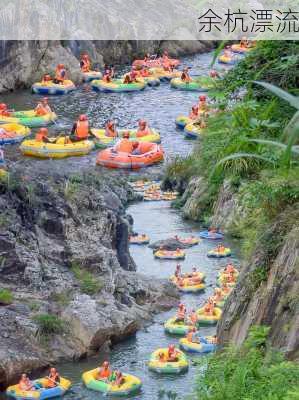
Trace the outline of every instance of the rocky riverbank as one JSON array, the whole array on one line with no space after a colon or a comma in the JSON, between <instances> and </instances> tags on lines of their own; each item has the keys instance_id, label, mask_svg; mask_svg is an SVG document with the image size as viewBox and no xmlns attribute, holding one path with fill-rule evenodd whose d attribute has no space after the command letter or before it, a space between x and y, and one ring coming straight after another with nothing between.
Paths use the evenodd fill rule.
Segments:
<instances>
[{"instance_id":1,"label":"rocky riverbank","mask_svg":"<svg viewBox=\"0 0 299 400\"><path fill-rule=\"evenodd\" d=\"M122 180L108 175L84 174L73 176L54 174L50 177L40 171L33 179L27 179L32 170L11 172L9 182L1 183L0 192L1 217L0 226L0 298L4 288L13 298L0 306L0 384L2 388L16 379L22 371L32 372L63 359L77 359L93 353L134 333L152 319L154 313L172 307L179 299L175 290L168 282L143 277L135 272L136 267L128 251L128 235L131 219L125 212L125 206L134 195Z\"/></svg>"},{"instance_id":2,"label":"rocky riverbank","mask_svg":"<svg viewBox=\"0 0 299 400\"><path fill-rule=\"evenodd\" d=\"M271 345L282 350L289 359L299 359L299 346L298 333L299 325L298 302L299 282L298 277L299 243L298 204L282 210L267 227L262 237L255 243L245 244L250 247L250 255L241 262L241 273L236 287L225 305L222 318L218 326L217 334L221 344L233 343L240 346L245 340L251 327L255 325L264 325L270 327L269 341ZM209 225L216 226L226 234L239 237L244 242L247 238L241 235L244 228L250 220L252 210L248 206L248 183L244 182L237 186L229 180L225 180L220 189L212 206L209 205ZM201 176L190 178L187 186L178 179L171 183L168 179L165 184L181 191L180 205L185 218L203 222L203 216L207 219L207 200L208 184L205 178Z\"/></svg>"},{"instance_id":3,"label":"rocky riverbank","mask_svg":"<svg viewBox=\"0 0 299 400\"><path fill-rule=\"evenodd\" d=\"M143 57L148 52L154 54L167 49L173 57L204 52L209 51L213 46L213 42L209 41L197 41L192 40L188 41L0 41L0 93L11 91L22 88L28 88L35 82L40 80L43 74L53 72L57 64L62 62L67 66L69 77L76 83L80 82L81 78L79 67L79 61L80 55L83 51L87 51L97 68L102 68L105 63L131 63L135 57Z\"/></svg>"}]
</instances>

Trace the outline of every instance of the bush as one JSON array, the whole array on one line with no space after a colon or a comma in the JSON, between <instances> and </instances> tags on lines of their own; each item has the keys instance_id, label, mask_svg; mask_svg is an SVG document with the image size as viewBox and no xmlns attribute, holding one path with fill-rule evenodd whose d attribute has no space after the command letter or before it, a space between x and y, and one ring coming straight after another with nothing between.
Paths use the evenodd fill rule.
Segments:
<instances>
[{"instance_id":1,"label":"bush","mask_svg":"<svg viewBox=\"0 0 299 400\"><path fill-rule=\"evenodd\" d=\"M34 317L34 321L38 324L39 328L39 333L46 336L52 334L61 334L65 332L65 325L64 321L55 315L51 314L40 314Z\"/></svg>"},{"instance_id":2,"label":"bush","mask_svg":"<svg viewBox=\"0 0 299 400\"><path fill-rule=\"evenodd\" d=\"M13 296L13 295L10 290L6 289L0 289L0 305L8 305L12 303L14 299Z\"/></svg>"},{"instance_id":3,"label":"bush","mask_svg":"<svg viewBox=\"0 0 299 400\"><path fill-rule=\"evenodd\" d=\"M77 265L73 265L72 270L76 278L79 282L80 288L82 292L89 295L93 295L99 292L103 287L103 282L98 278L88 271Z\"/></svg>"},{"instance_id":4,"label":"bush","mask_svg":"<svg viewBox=\"0 0 299 400\"><path fill-rule=\"evenodd\" d=\"M196 387L196 398L202 400L271 400L286 400L286 396L298 389L299 369L299 365L295 363L285 361L282 355L272 350L265 351L266 338L269 331L268 327L253 327L250 332L249 337L242 347L238 349L231 347L224 349L203 362L206 364L204 375L200 375Z\"/></svg>"}]
</instances>

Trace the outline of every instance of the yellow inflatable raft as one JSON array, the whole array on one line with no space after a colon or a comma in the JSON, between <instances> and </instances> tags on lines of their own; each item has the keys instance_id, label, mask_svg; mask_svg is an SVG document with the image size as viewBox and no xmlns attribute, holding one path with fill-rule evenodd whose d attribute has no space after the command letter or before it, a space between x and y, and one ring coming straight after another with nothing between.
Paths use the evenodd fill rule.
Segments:
<instances>
[{"instance_id":1,"label":"yellow inflatable raft","mask_svg":"<svg viewBox=\"0 0 299 400\"><path fill-rule=\"evenodd\" d=\"M152 353L148 366L150 370L160 373L169 374L178 374L184 372L188 370L189 364L188 360L185 354L181 351L177 349L178 360L174 362L162 361L158 355L163 355L166 361L168 352L168 348L161 348Z\"/></svg>"},{"instance_id":2,"label":"yellow inflatable raft","mask_svg":"<svg viewBox=\"0 0 299 400\"><path fill-rule=\"evenodd\" d=\"M134 236L130 236L129 240L130 244L135 244L140 245L147 244L151 241L150 240L149 236L145 235L136 235Z\"/></svg>"},{"instance_id":3,"label":"yellow inflatable raft","mask_svg":"<svg viewBox=\"0 0 299 400\"><path fill-rule=\"evenodd\" d=\"M18 111L12 112L10 116L0 116L0 123L11 123L18 124L33 128L34 127L40 127L49 125L53 123L57 119L57 115L53 112L40 116L36 115L35 110L28 110L26 111Z\"/></svg>"},{"instance_id":4,"label":"yellow inflatable raft","mask_svg":"<svg viewBox=\"0 0 299 400\"><path fill-rule=\"evenodd\" d=\"M27 127L14 123L10 123L8 124L4 124L0 125L0 145L5 145L18 143L20 142L31 133L30 129Z\"/></svg>"},{"instance_id":5,"label":"yellow inflatable raft","mask_svg":"<svg viewBox=\"0 0 299 400\"><path fill-rule=\"evenodd\" d=\"M185 324L185 322L176 322L177 317L172 317L174 318L171 318L165 322L164 327L165 331L168 333L176 335L186 335L192 328L192 326L190 325Z\"/></svg>"},{"instance_id":6,"label":"yellow inflatable raft","mask_svg":"<svg viewBox=\"0 0 299 400\"><path fill-rule=\"evenodd\" d=\"M215 307L214 311L214 315L206 315L204 311L204 308L201 308L197 310L198 319L197 323L199 326L214 325L219 321L222 315L222 311L220 308L216 307Z\"/></svg>"},{"instance_id":7,"label":"yellow inflatable raft","mask_svg":"<svg viewBox=\"0 0 299 400\"><path fill-rule=\"evenodd\" d=\"M186 253L182 250L168 251L170 250L159 250L154 253L154 257L157 258L162 259L166 259L171 260L171 259L175 260L180 259L184 259L186 255Z\"/></svg>"},{"instance_id":8,"label":"yellow inflatable raft","mask_svg":"<svg viewBox=\"0 0 299 400\"><path fill-rule=\"evenodd\" d=\"M137 137L137 130L120 129L117 132L118 136L115 138L106 136L105 134L105 130L103 129L91 129L91 133L92 133L96 140L98 145L104 148L107 147L114 146L119 139L123 137L124 132L129 132L130 136L130 140L135 141L141 142L160 143L161 141L160 135L158 131L155 129L150 129L150 134L145 136Z\"/></svg>"},{"instance_id":9,"label":"yellow inflatable raft","mask_svg":"<svg viewBox=\"0 0 299 400\"><path fill-rule=\"evenodd\" d=\"M76 156L82 156L86 155L90 153L94 147L94 142L87 140L76 142L68 143L64 138L60 138L54 143L49 143L39 142L35 140L26 140L21 144L20 149L23 155L41 158L62 158Z\"/></svg>"},{"instance_id":10,"label":"yellow inflatable raft","mask_svg":"<svg viewBox=\"0 0 299 400\"><path fill-rule=\"evenodd\" d=\"M63 377L60 377L60 384L53 388L45 388L47 380L48 379L44 378L40 379L33 382L36 387L36 390L26 391L19 389L19 384L8 387L6 391L7 395L14 398L18 400L45 400L51 398L62 397L71 386L71 382Z\"/></svg>"},{"instance_id":11,"label":"yellow inflatable raft","mask_svg":"<svg viewBox=\"0 0 299 400\"><path fill-rule=\"evenodd\" d=\"M82 379L87 388L96 391L106 394L116 396L126 396L134 394L138 392L141 388L142 384L140 379L132 375L127 374L123 374L124 382L119 386L112 383L105 382L101 380L97 380L96 377L99 369L95 369L82 374Z\"/></svg>"}]
</instances>

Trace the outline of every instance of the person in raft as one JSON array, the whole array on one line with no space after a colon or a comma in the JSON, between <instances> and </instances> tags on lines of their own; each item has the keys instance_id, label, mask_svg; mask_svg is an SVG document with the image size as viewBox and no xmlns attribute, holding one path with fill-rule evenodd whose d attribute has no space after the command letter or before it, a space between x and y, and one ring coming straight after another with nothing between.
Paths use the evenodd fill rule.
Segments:
<instances>
[{"instance_id":1,"label":"person in raft","mask_svg":"<svg viewBox=\"0 0 299 400\"><path fill-rule=\"evenodd\" d=\"M219 244L216 249L216 252L221 253L225 252L225 246L224 248L223 244Z\"/></svg>"},{"instance_id":2,"label":"person in raft","mask_svg":"<svg viewBox=\"0 0 299 400\"><path fill-rule=\"evenodd\" d=\"M216 79L214 78L218 78L220 77L219 73L215 70L211 70L209 73L209 75L210 77Z\"/></svg>"},{"instance_id":3,"label":"person in raft","mask_svg":"<svg viewBox=\"0 0 299 400\"><path fill-rule=\"evenodd\" d=\"M97 380L105 381L105 382L109 381L112 375L112 370L111 372L110 366L108 361L104 361L101 367L98 369Z\"/></svg>"},{"instance_id":4,"label":"person in raft","mask_svg":"<svg viewBox=\"0 0 299 400\"><path fill-rule=\"evenodd\" d=\"M232 263L228 263L224 269L224 273L228 274L231 273L236 273L237 271L233 264Z\"/></svg>"},{"instance_id":5,"label":"person in raft","mask_svg":"<svg viewBox=\"0 0 299 400\"><path fill-rule=\"evenodd\" d=\"M41 101L40 100L35 108L35 112L36 116L43 116L52 113L51 107L50 106L48 102L48 97L44 97Z\"/></svg>"},{"instance_id":6,"label":"person in raft","mask_svg":"<svg viewBox=\"0 0 299 400\"><path fill-rule=\"evenodd\" d=\"M138 74L134 68L132 68L130 72L126 74L125 74L123 82L125 84L129 84L138 82L137 77L138 79Z\"/></svg>"},{"instance_id":7,"label":"person in raft","mask_svg":"<svg viewBox=\"0 0 299 400\"><path fill-rule=\"evenodd\" d=\"M198 319L196 311L193 308L188 317L188 323L193 326L195 326L197 322Z\"/></svg>"},{"instance_id":8,"label":"person in raft","mask_svg":"<svg viewBox=\"0 0 299 400\"><path fill-rule=\"evenodd\" d=\"M4 116L7 117L11 116L11 112L8 109L7 105L5 103L1 103L0 106L0 116Z\"/></svg>"},{"instance_id":9,"label":"person in raft","mask_svg":"<svg viewBox=\"0 0 299 400\"><path fill-rule=\"evenodd\" d=\"M231 48L230 46L226 46L224 50L224 56L227 58L232 58L233 56L233 52L232 54Z\"/></svg>"},{"instance_id":10,"label":"person in raft","mask_svg":"<svg viewBox=\"0 0 299 400\"><path fill-rule=\"evenodd\" d=\"M83 115L80 115L78 121L74 123L71 133L70 140L73 141L78 141L87 140L90 134L89 122L87 117L85 114L81 114Z\"/></svg>"},{"instance_id":11,"label":"person in raft","mask_svg":"<svg viewBox=\"0 0 299 400\"><path fill-rule=\"evenodd\" d=\"M121 371L120 370L116 370L118 371L115 371L114 375L114 379L113 380L112 385L120 387L120 386L124 384L125 380L125 379Z\"/></svg>"},{"instance_id":12,"label":"person in raft","mask_svg":"<svg viewBox=\"0 0 299 400\"><path fill-rule=\"evenodd\" d=\"M193 343L200 344L200 335L196 328L197 327L193 327L188 333L186 336L186 339L189 341L187 342Z\"/></svg>"},{"instance_id":13,"label":"person in raft","mask_svg":"<svg viewBox=\"0 0 299 400\"><path fill-rule=\"evenodd\" d=\"M21 376L21 378L18 384L20 390L23 391L32 391L36 390L35 386L34 385L30 380L27 375L28 374L23 373Z\"/></svg>"},{"instance_id":14,"label":"person in raft","mask_svg":"<svg viewBox=\"0 0 299 400\"><path fill-rule=\"evenodd\" d=\"M178 360L178 352L175 348L175 345L172 344L168 346L167 357L167 362L177 362Z\"/></svg>"},{"instance_id":15,"label":"person in raft","mask_svg":"<svg viewBox=\"0 0 299 400\"><path fill-rule=\"evenodd\" d=\"M204 112L208 110L207 98L206 95L200 95L199 97L198 108L199 112Z\"/></svg>"},{"instance_id":16,"label":"person in raft","mask_svg":"<svg viewBox=\"0 0 299 400\"><path fill-rule=\"evenodd\" d=\"M59 385L60 383L60 376L56 369L56 368L51 367L53 368L50 368L49 374L46 379L45 387L48 388L53 388Z\"/></svg>"},{"instance_id":17,"label":"person in raft","mask_svg":"<svg viewBox=\"0 0 299 400\"><path fill-rule=\"evenodd\" d=\"M213 299L210 296L208 300L207 301L207 302L203 308L204 308L204 314L208 316L213 316L214 314L215 307Z\"/></svg>"},{"instance_id":18,"label":"person in raft","mask_svg":"<svg viewBox=\"0 0 299 400\"><path fill-rule=\"evenodd\" d=\"M175 322L178 323L182 323L182 322L184 323L186 315L186 309L185 305L181 303L180 305L179 303L178 310L176 316Z\"/></svg>"},{"instance_id":19,"label":"person in raft","mask_svg":"<svg viewBox=\"0 0 299 400\"><path fill-rule=\"evenodd\" d=\"M123 138L119 140L115 147L114 148L115 151L118 152L132 153L133 149L133 143L134 142L130 141L130 133L127 131L123 133Z\"/></svg>"},{"instance_id":20,"label":"person in raft","mask_svg":"<svg viewBox=\"0 0 299 400\"><path fill-rule=\"evenodd\" d=\"M151 134L150 129L146 120L140 119L138 122L138 127L136 135L138 137L143 137Z\"/></svg>"},{"instance_id":21,"label":"person in raft","mask_svg":"<svg viewBox=\"0 0 299 400\"><path fill-rule=\"evenodd\" d=\"M48 134L48 129L43 127L42 128L41 127L37 133L36 132L35 139L38 142L50 143L49 142L55 143L53 140L53 142L49 139Z\"/></svg>"},{"instance_id":22,"label":"person in raft","mask_svg":"<svg viewBox=\"0 0 299 400\"><path fill-rule=\"evenodd\" d=\"M181 75L181 79L182 81L187 83L191 82L192 79L191 78L189 72L189 68L184 68L182 73Z\"/></svg>"},{"instance_id":23,"label":"person in raft","mask_svg":"<svg viewBox=\"0 0 299 400\"><path fill-rule=\"evenodd\" d=\"M140 76L143 77L149 77L151 75L149 69L146 65L143 65L141 70L140 72Z\"/></svg>"},{"instance_id":24,"label":"person in raft","mask_svg":"<svg viewBox=\"0 0 299 400\"><path fill-rule=\"evenodd\" d=\"M118 135L115 124L115 122L111 120L108 120L105 127L105 136L109 137L116 138Z\"/></svg>"},{"instance_id":25,"label":"person in raft","mask_svg":"<svg viewBox=\"0 0 299 400\"><path fill-rule=\"evenodd\" d=\"M43 75L42 79L42 83L45 84L46 84L52 81L52 78L50 74L46 74L44 75Z\"/></svg>"},{"instance_id":26,"label":"person in raft","mask_svg":"<svg viewBox=\"0 0 299 400\"><path fill-rule=\"evenodd\" d=\"M192 106L191 113L190 111L189 117L190 119L195 120L199 117L199 111L198 106Z\"/></svg>"},{"instance_id":27,"label":"person in raft","mask_svg":"<svg viewBox=\"0 0 299 400\"><path fill-rule=\"evenodd\" d=\"M55 75L55 77L53 81L56 84L63 84L65 79L66 79L66 69L64 64L58 64L56 68Z\"/></svg>"},{"instance_id":28,"label":"person in raft","mask_svg":"<svg viewBox=\"0 0 299 400\"><path fill-rule=\"evenodd\" d=\"M86 73L90 72L91 68L91 61L88 54L86 53L85 53L81 55L80 64L81 71L84 73Z\"/></svg>"}]
</instances>

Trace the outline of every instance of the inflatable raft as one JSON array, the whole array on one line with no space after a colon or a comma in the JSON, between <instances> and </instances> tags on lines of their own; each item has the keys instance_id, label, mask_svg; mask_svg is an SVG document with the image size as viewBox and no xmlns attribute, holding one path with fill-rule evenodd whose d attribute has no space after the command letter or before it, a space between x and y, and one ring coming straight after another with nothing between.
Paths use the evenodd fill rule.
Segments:
<instances>
[{"instance_id":1,"label":"inflatable raft","mask_svg":"<svg viewBox=\"0 0 299 400\"><path fill-rule=\"evenodd\" d=\"M110 168L137 169L143 168L159 162L163 161L164 157L164 153L160 145L153 143L139 143L138 150L140 154L133 154L115 151L113 148L110 148L100 151L97 157L96 163L99 165Z\"/></svg>"},{"instance_id":2,"label":"inflatable raft","mask_svg":"<svg viewBox=\"0 0 299 400\"><path fill-rule=\"evenodd\" d=\"M182 81L180 78L173 78L170 83L172 88L173 88L186 91L195 91L202 92L208 90L204 88L201 85L200 81L194 80L193 80L189 82Z\"/></svg>"},{"instance_id":3,"label":"inflatable raft","mask_svg":"<svg viewBox=\"0 0 299 400\"><path fill-rule=\"evenodd\" d=\"M178 78L181 76L181 72L177 70L169 71L165 71L164 68L161 68L157 67L155 68L151 68L150 71L153 75L157 76L161 82L168 82L172 79L174 78Z\"/></svg>"},{"instance_id":4,"label":"inflatable raft","mask_svg":"<svg viewBox=\"0 0 299 400\"><path fill-rule=\"evenodd\" d=\"M174 260L185 259L186 254L184 250L177 250L173 251L165 250L159 250L155 252L154 253L154 257L159 259Z\"/></svg>"},{"instance_id":5,"label":"inflatable raft","mask_svg":"<svg viewBox=\"0 0 299 400\"><path fill-rule=\"evenodd\" d=\"M211 232L207 230L206 230L199 233L200 238L204 239L217 240L222 240L224 236L222 233L218 232Z\"/></svg>"},{"instance_id":6,"label":"inflatable raft","mask_svg":"<svg viewBox=\"0 0 299 400\"><path fill-rule=\"evenodd\" d=\"M179 335L185 335L189 332L192 327L191 325L188 325L183 322L174 322L176 321L176 317L173 317L166 321L164 325L165 332L172 334Z\"/></svg>"},{"instance_id":7,"label":"inflatable raft","mask_svg":"<svg viewBox=\"0 0 299 400\"><path fill-rule=\"evenodd\" d=\"M195 237L188 237L186 238L178 238L178 241L183 244L190 247L194 246L200 243L200 239Z\"/></svg>"},{"instance_id":8,"label":"inflatable raft","mask_svg":"<svg viewBox=\"0 0 299 400\"><path fill-rule=\"evenodd\" d=\"M136 235L134 236L130 236L129 241L130 244L142 245L147 244L151 241L150 240L149 236L145 235Z\"/></svg>"},{"instance_id":9,"label":"inflatable raft","mask_svg":"<svg viewBox=\"0 0 299 400\"><path fill-rule=\"evenodd\" d=\"M87 72L82 72L82 80L85 82L90 82L94 80L97 80L102 79L102 73L99 71L91 71Z\"/></svg>"},{"instance_id":10,"label":"inflatable raft","mask_svg":"<svg viewBox=\"0 0 299 400\"><path fill-rule=\"evenodd\" d=\"M73 82L69 80L65 80L63 84L56 84L52 81L45 83L47 82L38 82L32 85L32 92L37 94L46 95L63 95L75 90L77 88L76 87Z\"/></svg>"},{"instance_id":11,"label":"inflatable raft","mask_svg":"<svg viewBox=\"0 0 299 400\"><path fill-rule=\"evenodd\" d=\"M4 116L0 116L0 123L11 123L18 124L29 127L33 128L34 127L41 127L49 125L53 123L57 119L57 115L53 112L42 116L37 116L35 110L30 110L26 111L18 111L12 112L10 116L8 117Z\"/></svg>"},{"instance_id":12,"label":"inflatable raft","mask_svg":"<svg viewBox=\"0 0 299 400\"><path fill-rule=\"evenodd\" d=\"M184 134L185 138L190 139L199 139L201 136L202 130L198 124L193 122L186 125L184 129Z\"/></svg>"},{"instance_id":13,"label":"inflatable raft","mask_svg":"<svg viewBox=\"0 0 299 400\"><path fill-rule=\"evenodd\" d=\"M181 349L188 352L201 353L209 353L214 351L217 349L217 345L212 343L212 337L200 337L199 339L200 343L189 342L187 338L183 338L179 341Z\"/></svg>"},{"instance_id":14,"label":"inflatable raft","mask_svg":"<svg viewBox=\"0 0 299 400\"><path fill-rule=\"evenodd\" d=\"M228 57L224 55L220 55L218 58L218 63L226 64L228 65L232 65L236 64L237 60L233 57Z\"/></svg>"},{"instance_id":15,"label":"inflatable raft","mask_svg":"<svg viewBox=\"0 0 299 400\"><path fill-rule=\"evenodd\" d=\"M236 53L243 54L247 53L253 49L253 47L243 47L239 44L235 44L231 46L231 50Z\"/></svg>"},{"instance_id":16,"label":"inflatable raft","mask_svg":"<svg viewBox=\"0 0 299 400\"><path fill-rule=\"evenodd\" d=\"M132 375L127 374L123 374L124 382L120 386L116 385L96 379L96 376L98 372L98 369L95 369L82 374L82 379L85 385L88 389L103 393L107 395L115 396L116 397L120 397L132 395L137 393L141 388L142 384L140 379Z\"/></svg>"},{"instance_id":17,"label":"inflatable raft","mask_svg":"<svg viewBox=\"0 0 299 400\"><path fill-rule=\"evenodd\" d=\"M0 145L4 145L15 144L20 142L31 133L30 129L27 127L18 124L12 123L8 124L4 124L0 125Z\"/></svg>"},{"instance_id":18,"label":"inflatable raft","mask_svg":"<svg viewBox=\"0 0 299 400\"><path fill-rule=\"evenodd\" d=\"M152 353L150 360L148 364L149 369L158 373L167 374L179 374L187 371L189 367L189 363L187 358L185 354L180 350L176 350L178 355L178 360L174 362L161 361L159 355L162 354L167 358L168 348L161 348Z\"/></svg>"},{"instance_id":19,"label":"inflatable raft","mask_svg":"<svg viewBox=\"0 0 299 400\"><path fill-rule=\"evenodd\" d=\"M123 83L123 80L113 80L112 82L108 83L102 80L93 80L91 83L92 88L96 91L99 91L109 93L109 92L114 93L129 92L140 91L144 89L145 89L146 85L147 85L145 81L140 81L127 84Z\"/></svg>"},{"instance_id":20,"label":"inflatable raft","mask_svg":"<svg viewBox=\"0 0 299 400\"><path fill-rule=\"evenodd\" d=\"M75 156L82 156L86 155L90 153L94 147L94 142L87 140L70 143L65 143L64 137L57 140L57 143L49 143L39 142L35 140L26 140L21 144L20 149L23 155L46 159L49 158L63 158Z\"/></svg>"},{"instance_id":21,"label":"inflatable raft","mask_svg":"<svg viewBox=\"0 0 299 400\"><path fill-rule=\"evenodd\" d=\"M187 125L193 122L193 120L187 116L183 115L179 115L176 119L175 122L176 126L181 129L184 129L186 125Z\"/></svg>"},{"instance_id":22,"label":"inflatable raft","mask_svg":"<svg viewBox=\"0 0 299 400\"><path fill-rule=\"evenodd\" d=\"M206 286L204 283L193 283L189 281L191 280L186 279L183 286L179 285L176 283L175 283L179 291L185 293L197 293L201 292L205 290Z\"/></svg>"},{"instance_id":23,"label":"inflatable raft","mask_svg":"<svg viewBox=\"0 0 299 400\"><path fill-rule=\"evenodd\" d=\"M66 379L61 377L59 385L53 388L45 388L46 384L46 378L39 379L33 382L37 388L36 390L26 391L20 390L18 384L13 386L7 387L6 394L11 397L18 400L44 400L63 396L66 392L71 386L71 382Z\"/></svg>"},{"instance_id":24,"label":"inflatable raft","mask_svg":"<svg viewBox=\"0 0 299 400\"><path fill-rule=\"evenodd\" d=\"M136 59L133 63L132 65L135 66L140 67L145 66L149 68L161 68L163 64L163 59L161 58L155 58L157 59L147 60L148 61ZM176 59L168 59L169 63L173 66L176 67L180 64L180 60Z\"/></svg>"},{"instance_id":25,"label":"inflatable raft","mask_svg":"<svg viewBox=\"0 0 299 400\"><path fill-rule=\"evenodd\" d=\"M96 139L96 145L102 148L110 147L115 145L118 140L123 137L124 132L129 132L131 141L145 142L156 143L161 143L160 133L155 129L150 129L150 134L141 137L137 137L137 129L130 130L126 129L121 129L117 130L117 136L116 138L105 136L105 129L91 129L91 132Z\"/></svg>"},{"instance_id":26,"label":"inflatable raft","mask_svg":"<svg viewBox=\"0 0 299 400\"><path fill-rule=\"evenodd\" d=\"M211 258L220 258L229 257L231 255L231 251L230 248L224 248L226 249L222 252L217 251L217 249L212 250L208 252L207 256Z\"/></svg>"},{"instance_id":27,"label":"inflatable raft","mask_svg":"<svg viewBox=\"0 0 299 400\"><path fill-rule=\"evenodd\" d=\"M198 318L197 323L198 326L215 325L217 324L217 323L220 319L222 315L222 311L220 308L216 307L214 309L214 315L206 315L204 312L204 308L201 308L197 310L197 314Z\"/></svg>"}]
</instances>

